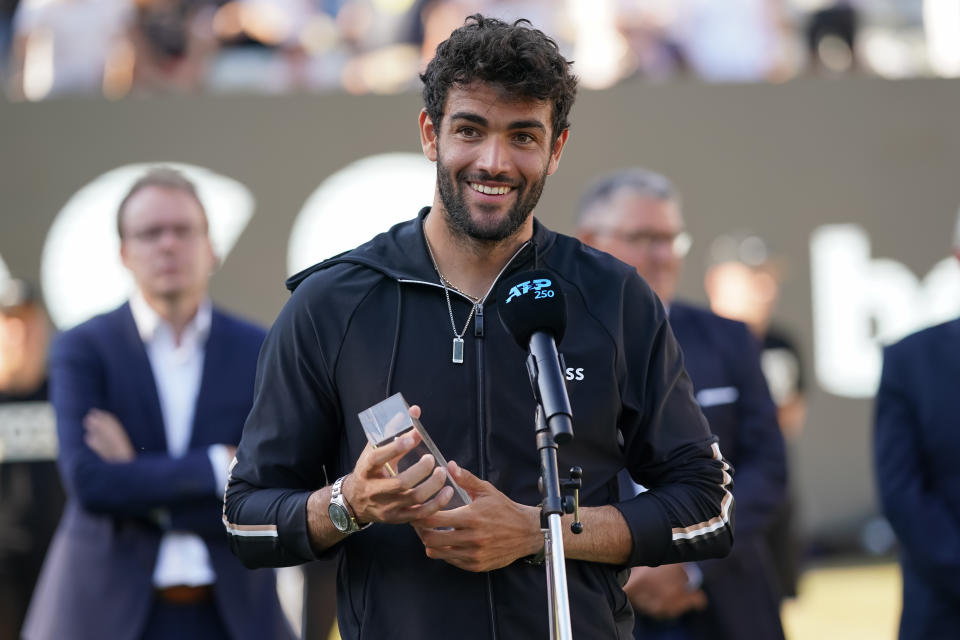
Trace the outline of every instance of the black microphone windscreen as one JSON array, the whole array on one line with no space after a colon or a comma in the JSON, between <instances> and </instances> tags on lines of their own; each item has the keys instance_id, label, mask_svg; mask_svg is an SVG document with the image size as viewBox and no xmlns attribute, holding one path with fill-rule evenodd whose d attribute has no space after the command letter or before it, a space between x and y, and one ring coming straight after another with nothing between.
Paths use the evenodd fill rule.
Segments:
<instances>
[{"instance_id":1,"label":"black microphone windscreen","mask_svg":"<svg viewBox=\"0 0 960 640\"><path fill-rule=\"evenodd\" d=\"M566 326L566 307L563 291L557 286L556 277L546 270L533 270L519 273L503 280L498 287L497 296L499 314L502 324L524 350L528 350L530 337L534 332L543 331L552 335L557 344L562 340Z\"/></svg>"}]
</instances>

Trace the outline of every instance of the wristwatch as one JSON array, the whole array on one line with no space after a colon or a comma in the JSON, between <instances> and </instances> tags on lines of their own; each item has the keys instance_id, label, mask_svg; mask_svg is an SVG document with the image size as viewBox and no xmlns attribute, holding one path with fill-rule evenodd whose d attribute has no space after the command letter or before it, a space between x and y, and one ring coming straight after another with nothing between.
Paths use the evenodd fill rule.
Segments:
<instances>
[{"instance_id":1,"label":"wristwatch","mask_svg":"<svg viewBox=\"0 0 960 640\"><path fill-rule=\"evenodd\" d=\"M328 510L329 517L335 528L339 531L346 534L351 534L361 530L373 523L367 523L361 526L357 521L353 511L347 502L341 491L343 482L346 476L343 476L336 480L332 486L332 490Z\"/></svg>"}]
</instances>

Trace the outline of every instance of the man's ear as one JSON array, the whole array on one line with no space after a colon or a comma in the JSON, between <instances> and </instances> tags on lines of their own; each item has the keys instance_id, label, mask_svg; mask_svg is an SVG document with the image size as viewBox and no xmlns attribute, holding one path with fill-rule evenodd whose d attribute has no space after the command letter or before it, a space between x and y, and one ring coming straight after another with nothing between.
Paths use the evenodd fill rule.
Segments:
<instances>
[{"instance_id":1,"label":"man's ear","mask_svg":"<svg viewBox=\"0 0 960 640\"><path fill-rule=\"evenodd\" d=\"M565 129L560 135L554 143L548 167L547 174L552 175L557 170L562 152L568 138L569 133L569 129Z\"/></svg>"},{"instance_id":2,"label":"man's ear","mask_svg":"<svg viewBox=\"0 0 960 640\"><path fill-rule=\"evenodd\" d=\"M427 159L433 162L437 161L437 139L438 131L433 122L426 109L422 109L418 117L421 142L423 152Z\"/></svg>"}]
</instances>

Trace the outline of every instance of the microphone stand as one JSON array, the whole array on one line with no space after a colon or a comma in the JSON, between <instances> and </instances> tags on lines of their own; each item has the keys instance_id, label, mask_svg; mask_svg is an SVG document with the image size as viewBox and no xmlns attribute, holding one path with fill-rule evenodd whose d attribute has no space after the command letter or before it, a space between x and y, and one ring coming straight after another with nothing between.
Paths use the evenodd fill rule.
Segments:
<instances>
[{"instance_id":1,"label":"microphone stand","mask_svg":"<svg viewBox=\"0 0 960 640\"><path fill-rule=\"evenodd\" d=\"M544 539L544 557L548 594L548 613L551 638L555 640L572 640L572 633L562 533L561 517L563 513L575 513L575 521L571 527L572 531L578 535L584 529L579 521L579 494L582 472L578 467L571 469L571 478L562 482L559 478L557 458L558 440L562 443L569 442L573 437L571 414L567 398L563 397L566 413L557 413L550 419L546 416L539 390L538 377L540 372L532 353L527 360L528 372L537 402L535 420L536 442L540 460L540 473L539 484L542 497L540 518ZM574 490L574 497L562 495L561 487ZM550 343L552 356L559 358L551 338Z\"/></svg>"}]
</instances>

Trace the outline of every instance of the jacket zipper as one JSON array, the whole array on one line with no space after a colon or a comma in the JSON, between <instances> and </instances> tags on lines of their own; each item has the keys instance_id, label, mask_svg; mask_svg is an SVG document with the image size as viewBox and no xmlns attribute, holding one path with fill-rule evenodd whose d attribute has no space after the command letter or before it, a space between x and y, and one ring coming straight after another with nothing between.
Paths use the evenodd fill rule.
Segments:
<instances>
[{"instance_id":1,"label":"jacket zipper","mask_svg":"<svg viewBox=\"0 0 960 640\"><path fill-rule=\"evenodd\" d=\"M486 481L485 455L485 427L486 417L484 397L484 366L483 315L482 311L483 301L476 304L475 321L475 337L478 381L477 388L478 412L479 477ZM485 576L492 640L498 640L495 602L491 575L487 572Z\"/></svg>"},{"instance_id":2,"label":"jacket zipper","mask_svg":"<svg viewBox=\"0 0 960 640\"><path fill-rule=\"evenodd\" d=\"M520 254L531 242L527 240L506 263L498 274L487 292L479 302L474 302L467 296L455 290L450 291L475 305L474 320L474 332L476 347L477 365L478 447L478 477L486 481L485 452L485 423L486 419L484 397L483 339L485 330L483 307L487 298L506 270ZM492 640L498 640L497 625L492 581L489 572L485 575L492 636ZM440 284L418 280L400 279L400 283L422 284L442 288Z\"/></svg>"},{"instance_id":3,"label":"jacket zipper","mask_svg":"<svg viewBox=\"0 0 960 640\"><path fill-rule=\"evenodd\" d=\"M477 383L478 395L478 432L479 454L479 476L483 481L487 479L485 464L486 453L485 448L485 426L486 422L484 372L484 350L483 341L485 329L483 307L489 295L507 269L529 243L524 243L504 266L498 274L487 293L476 305L474 317L475 326L474 331L476 347L478 385ZM488 571L485 576L491 627L491 640L498 640L495 602L492 579Z\"/></svg>"}]
</instances>

